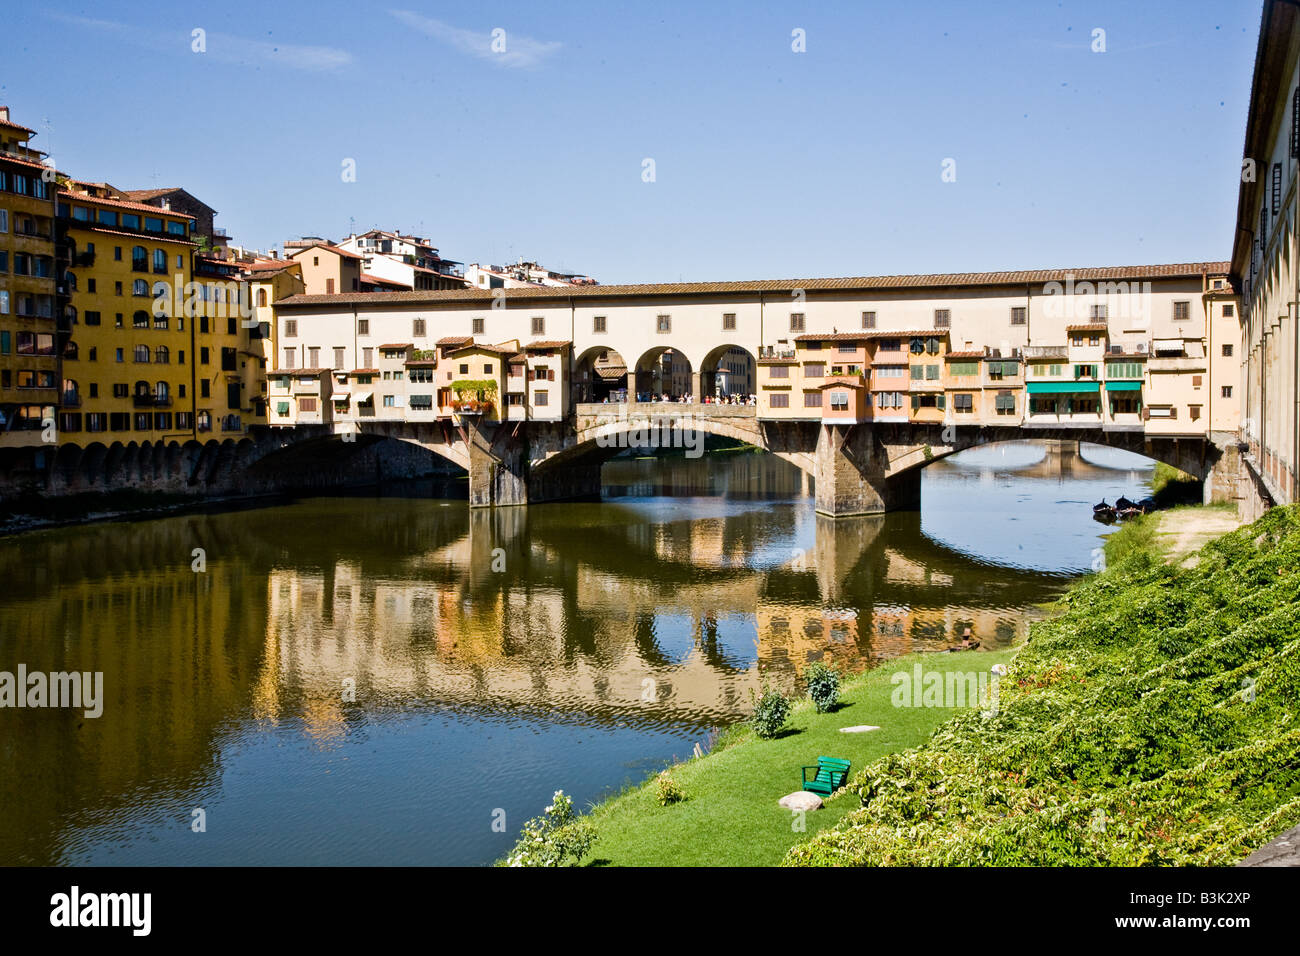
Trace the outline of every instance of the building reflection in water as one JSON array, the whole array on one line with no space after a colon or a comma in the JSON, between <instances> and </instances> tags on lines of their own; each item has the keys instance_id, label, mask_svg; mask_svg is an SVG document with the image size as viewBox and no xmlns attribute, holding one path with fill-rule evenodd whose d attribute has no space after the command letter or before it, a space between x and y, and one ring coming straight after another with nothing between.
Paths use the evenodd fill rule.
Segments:
<instances>
[{"instance_id":1,"label":"building reflection in water","mask_svg":"<svg viewBox=\"0 0 1300 956\"><path fill-rule=\"evenodd\" d=\"M742 718L761 673L790 688L808 663L819 659L853 672L911 651L945 649L968 629L987 646L1003 647L1026 631L1027 609L1059 592L1067 578L1033 569L997 567L923 534L917 513L834 521L813 515L808 499L715 496L480 511L429 500L357 497L308 500L280 506L40 532L0 542L0 573L7 584L0 623L0 669L103 671L106 700L102 719L85 721L78 712L0 710L0 862L46 862L76 855L76 841L149 792L157 815L182 814L220 784L223 747L231 740L288 726L326 753L362 729L430 707L475 719L662 729L705 728ZM754 458L727 472L731 483L747 482ZM192 549L206 549L207 571L191 571Z\"/></svg>"}]
</instances>

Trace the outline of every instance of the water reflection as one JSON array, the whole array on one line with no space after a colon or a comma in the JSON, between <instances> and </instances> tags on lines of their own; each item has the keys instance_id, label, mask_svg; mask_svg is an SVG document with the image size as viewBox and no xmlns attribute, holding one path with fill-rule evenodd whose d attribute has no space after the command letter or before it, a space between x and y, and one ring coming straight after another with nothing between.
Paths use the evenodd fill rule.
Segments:
<instances>
[{"instance_id":1,"label":"water reflection","mask_svg":"<svg viewBox=\"0 0 1300 956\"><path fill-rule=\"evenodd\" d=\"M507 808L510 834L560 786L586 800L689 748L712 727L742 717L761 669L787 685L813 659L855 670L906 652L947 648L968 628L990 648L1023 635L1032 605L1051 598L1087 560L1100 530L1081 509L1078 528L1059 503L1075 485L1003 468L939 463L926 470L925 514L833 521L814 515L798 471L764 455L688 462L615 462L608 477L613 501L472 513L462 503L399 497L320 498L267 508L55 530L0 541L0 670L91 670L105 673L104 717L93 721L63 710L0 710L0 861L7 863L460 863L489 861L507 848L511 835L491 833L490 813ZM195 835L189 825L193 807L206 808L209 832ZM667 483L685 498L641 497ZM206 550L206 572L191 570L195 547Z\"/></svg>"}]
</instances>

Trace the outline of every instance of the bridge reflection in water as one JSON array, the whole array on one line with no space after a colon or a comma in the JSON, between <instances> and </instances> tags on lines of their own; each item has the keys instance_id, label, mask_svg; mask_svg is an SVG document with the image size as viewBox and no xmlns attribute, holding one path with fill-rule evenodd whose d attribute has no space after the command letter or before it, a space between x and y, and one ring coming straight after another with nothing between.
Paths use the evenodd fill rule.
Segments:
<instances>
[{"instance_id":1,"label":"bridge reflection in water","mask_svg":"<svg viewBox=\"0 0 1300 956\"><path fill-rule=\"evenodd\" d=\"M401 779L436 790L447 770L442 760L468 772L505 736L510 757L532 776L516 787L510 778L450 786L441 797L536 809L538 797L578 775L577 792L594 794L622 781L626 759L686 754L707 728L741 718L761 669L792 686L798 671L814 659L853 670L914 650L940 650L959 640L967 626L986 646L1002 647L1024 633L1030 606L1048 599L1083 565L1098 528L1078 525L1070 554L1042 553L1037 566L995 567L976 552L938 543L915 513L833 521L814 514L793 467L766 456L672 463L666 469L681 485L686 470L714 470L713 495L472 511L464 505L409 497L313 499L280 506L56 530L0 542L0 669L103 671L104 716L85 720L79 711L0 710L0 862L115 861L109 848L122 847L127 861L235 862L265 852L265 862L326 862L327 841L309 822L283 823L283 844L244 832L242 842L186 843L191 807L246 801L244 816L290 797L277 773L296 766L300 817L340 754L377 762L366 782L352 785L410 811L439 795L403 789ZM479 860L485 851L475 835L442 862ZM926 521L943 521L942 496L931 496ZM981 509L978 480L959 508ZM194 547L206 550L206 572L192 570ZM150 839L167 848L154 857L140 848ZM632 478L620 462L606 479ZM383 727L400 726L405 736L389 739ZM527 727L525 745L510 729ZM229 858L206 847L229 846Z\"/></svg>"}]
</instances>

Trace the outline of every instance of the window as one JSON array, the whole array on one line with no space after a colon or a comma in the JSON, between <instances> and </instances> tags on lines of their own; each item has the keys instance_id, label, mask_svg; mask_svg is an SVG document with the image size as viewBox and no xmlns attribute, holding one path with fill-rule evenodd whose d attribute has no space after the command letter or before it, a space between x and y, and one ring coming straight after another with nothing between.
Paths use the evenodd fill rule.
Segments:
<instances>
[{"instance_id":1,"label":"window","mask_svg":"<svg viewBox=\"0 0 1300 956\"><path fill-rule=\"evenodd\" d=\"M302 397L298 399L299 412L313 412L317 411L317 399L313 397ZM385 396L385 404L388 404L388 400L394 396Z\"/></svg>"},{"instance_id":2,"label":"window","mask_svg":"<svg viewBox=\"0 0 1300 956\"><path fill-rule=\"evenodd\" d=\"M724 313L722 317L722 329L726 331L736 330L736 313Z\"/></svg>"},{"instance_id":3,"label":"window","mask_svg":"<svg viewBox=\"0 0 1300 956\"><path fill-rule=\"evenodd\" d=\"M170 354L169 349L165 346L158 346L155 352L155 363L164 364L168 364L170 361Z\"/></svg>"},{"instance_id":4,"label":"window","mask_svg":"<svg viewBox=\"0 0 1300 956\"><path fill-rule=\"evenodd\" d=\"M1274 163L1272 169L1272 193L1271 202L1272 212L1275 217L1278 214L1281 202L1282 166L1280 163Z\"/></svg>"},{"instance_id":5,"label":"window","mask_svg":"<svg viewBox=\"0 0 1300 956\"><path fill-rule=\"evenodd\" d=\"M1221 386L1221 396L1224 398L1232 398L1232 386Z\"/></svg>"},{"instance_id":6,"label":"window","mask_svg":"<svg viewBox=\"0 0 1300 956\"><path fill-rule=\"evenodd\" d=\"M134 296L149 297L149 289L147 281L143 279L137 279L133 281L133 294Z\"/></svg>"},{"instance_id":7,"label":"window","mask_svg":"<svg viewBox=\"0 0 1300 956\"><path fill-rule=\"evenodd\" d=\"M885 352L901 352L901 340L895 339L883 339L879 342L878 351Z\"/></svg>"},{"instance_id":8,"label":"window","mask_svg":"<svg viewBox=\"0 0 1300 956\"><path fill-rule=\"evenodd\" d=\"M790 331L804 331L805 327L805 314L801 313L790 313Z\"/></svg>"},{"instance_id":9,"label":"window","mask_svg":"<svg viewBox=\"0 0 1300 956\"><path fill-rule=\"evenodd\" d=\"M165 274L167 271L167 258L166 251L161 249L154 250L153 261L153 272L156 274Z\"/></svg>"},{"instance_id":10,"label":"window","mask_svg":"<svg viewBox=\"0 0 1300 956\"><path fill-rule=\"evenodd\" d=\"M535 391L533 399L533 404L540 407L548 405L548 391Z\"/></svg>"},{"instance_id":11,"label":"window","mask_svg":"<svg viewBox=\"0 0 1300 956\"><path fill-rule=\"evenodd\" d=\"M824 377L825 371L825 363L809 363L804 366L804 373L806 378L820 378Z\"/></svg>"},{"instance_id":12,"label":"window","mask_svg":"<svg viewBox=\"0 0 1300 956\"><path fill-rule=\"evenodd\" d=\"M363 355L363 359L364 367L369 368L373 367L373 347L366 347L362 349Z\"/></svg>"},{"instance_id":13,"label":"window","mask_svg":"<svg viewBox=\"0 0 1300 956\"><path fill-rule=\"evenodd\" d=\"M973 412L973 395L966 393L959 393L954 395L953 406L954 410L959 413L969 413Z\"/></svg>"},{"instance_id":14,"label":"window","mask_svg":"<svg viewBox=\"0 0 1300 956\"><path fill-rule=\"evenodd\" d=\"M1189 317L1189 302L1185 301L1177 301L1173 303L1173 320L1177 322L1187 321Z\"/></svg>"},{"instance_id":15,"label":"window","mask_svg":"<svg viewBox=\"0 0 1300 956\"><path fill-rule=\"evenodd\" d=\"M671 331L671 315L658 315L656 319L656 331L659 333L667 333Z\"/></svg>"},{"instance_id":16,"label":"window","mask_svg":"<svg viewBox=\"0 0 1300 956\"><path fill-rule=\"evenodd\" d=\"M297 320L285 320L284 333L286 338L291 337L297 337Z\"/></svg>"},{"instance_id":17,"label":"window","mask_svg":"<svg viewBox=\"0 0 1300 956\"><path fill-rule=\"evenodd\" d=\"M545 318L542 316L533 316L531 320L531 333L534 335L544 334L545 330Z\"/></svg>"},{"instance_id":18,"label":"window","mask_svg":"<svg viewBox=\"0 0 1300 956\"><path fill-rule=\"evenodd\" d=\"M319 355L320 351L320 347L309 347L308 350L309 358L308 367L312 368L316 368L320 367Z\"/></svg>"},{"instance_id":19,"label":"window","mask_svg":"<svg viewBox=\"0 0 1300 956\"><path fill-rule=\"evenodd\" d=\"M593 333L604 333L607 331L606 324L606 316L593 316Z\"/></svg>"},{"instance_id":20,"label":"window","mask_svg":"<svg viewBox=\"0 0 1300 956\"><path fill-rule=\"evenodd\" d=\"M142 246L135 246L132 250L132 267L133 271L147 271L148 265L148 257L147 250Z\"/></svg>"},{"instance_id":21,"label":"window","mask_svg":"<svg viewBox=\"0 0 1300 956\"><path fill-rule=\"evenodd\" d=\"M426 337L426 320L421 318L415 318L412 323L412 335L418 338Z\"/></svg>"},{"instance_id":22,"label":"window","mask_svg":"<svg viewBox=\"0 0 1300 956\"><path fill-rule=\"evenodd\" d=\"M769 404L771 408L789 408L789 393L775 393L770 395Z\"/></svg>"},{"instance_id":23,"label":"window","mask_svg":"<svg viewBox=\"0 0 1300 956\"><path fill-rule=\"evenodd\" d=\"M1010 324L1014 326L1022 326L1026 324L1027 320L1027 307L1011 307L1010 312Z\"/></svg>"},{"instance_id":24,"label":"window","mask_svg":"<svg viewBox=\"0 0 1300 956\"><path fill-rule=\"evenodd\" d=\"M483 372L488 375L493 374L493 365L489 363L485 363L483 367Z\"/></svg>"},{"instance_id":25,"label":"window","mask_svg":"<svg viewBox=\"0 0 1300 956\"><path fill-rule=\"evenodd\" d=\"M472 318L472 334L477 335L485 333L485 319L481 317Z\"/></svg>"},{"instance_id":26,"label":"window","mask_svg":"<svg viewBox=\"0 0 1300 956\"><path fill-rule=\"evenodd\" d=\"M1090 306L1090 319L1098 322L1107 320L1108 311L1106 304L1094 304Z\"/></svg>"},{"instance_id":27,"label":"window","mask_svg":"<svg viewBox=\"0 0 1300 956\"><path fill-rule=\"evenodd\" d=\"M769 373L769 377L773 379L788 379L790 370L789 366L781 365L775 365L770 367Z\"/></svg>"},{"instance_id":28,"label":"window","mask_svg":"<svg viewBox=\"0 0 1300 956\"><path fill-rule=\"evenodd\" d=\"M1234 348L1232 344L1223 344L1222 347L1222 355L1225 357L1232 357Z\"/></svg>"},{"instance_id":29,"label":"window","mask_svg":"<svg viewBox=\"0 0 1300 956\"><path fill-rule=\"evenodd\" d=\"M936 309L934 313L934 324L936 328L946 328L950 327L951 319L951 314L949 309Z\"/></svg>"},{"instance_id":30,"label":"window","mask_svg":"<svg viewBox=\"0 0 1300 956\"><path fill-rule=\"evenodd\" d=\"M149 363L151 359L151 352L148 345L137 345L134 349L134 361L137 363Z\"/></svg>"},{"instance_id":31,"label":"window","mask_svg":"<svg viewBox=\"0 0 1300 956\"><path fill-rule=\"evenodd\" d=\"M1235 309L1233 304L1226 304L1223 306L1222 315L1225 317L1235 317Z\"/></svg>"},{"instance_id":32,"label":"window","mask_svg":"<svg viewBox=\"0 0 1300 956\"><path fill-rule=\"evenodd\" d=\"M808 408L820 408L822 404L821 391L804 391L804 406Z\"/></svg>"},{"instance_id":33,"label":"window","mask_svg":"<svg viewBox=\"0 0 1300 956\"><path fill-rule=\"evenodd\" d=\"M847 411L849 402L848 393L843 391L832 391L830 397L830 407L832 411Z\"/></svg>"},{"instance_id":34,"label":"window","mask_svg":"<svg viewBox=\"0 0 1300 956\"><path fill-rule=\"evenodd\" d=\"M1201 412L1202 406L1198 405L1188 405L1191 420L1199 420L1201 416Z\"/></svg>"},{"instance_id":35,"label":"window","mask_svg":"<svg viewBox=\"0 0 1300 956\"><path fill-rule=\"evenodd\" d=\"M1203 377L1202 375L1192 375L1192 384L1193 388L1198 389L1202 387Z\"/></svg>"},{"instance_id":36,"label":"window","mask_svg":"<svg viewBox=\"0 0 1300 956\"><path fill-rule=\"evenodd\" d=\"M876 329L876 311L863 311L861 314L861 327L864 329Z\"/></svg>"}]
</instances>

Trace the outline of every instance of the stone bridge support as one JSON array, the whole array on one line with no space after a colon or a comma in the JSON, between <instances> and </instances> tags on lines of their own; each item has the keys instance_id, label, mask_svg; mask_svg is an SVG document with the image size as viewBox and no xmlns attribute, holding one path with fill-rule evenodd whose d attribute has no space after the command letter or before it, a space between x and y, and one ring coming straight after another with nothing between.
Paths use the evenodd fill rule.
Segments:
<instances>
[{"instance_id":1,"label":"stone bridge support","mask_svg":"<svg viewBox=\"0 0 1300 956\"><path fill-rule=\"evenodd\" d=\"M818 513L834 517L875 514L898 510L919 510L921 494L921 468L912 468L890 476L890 453L871 424L836 425L824 424L819 427L816 447L814 476L816 509Z\"/></svg>"}]
</instances>

